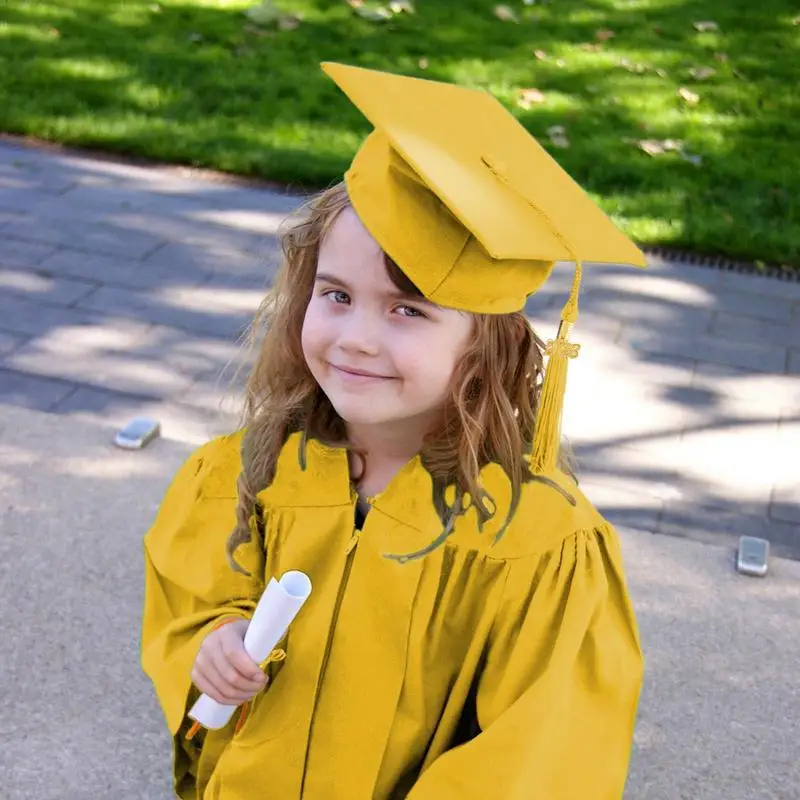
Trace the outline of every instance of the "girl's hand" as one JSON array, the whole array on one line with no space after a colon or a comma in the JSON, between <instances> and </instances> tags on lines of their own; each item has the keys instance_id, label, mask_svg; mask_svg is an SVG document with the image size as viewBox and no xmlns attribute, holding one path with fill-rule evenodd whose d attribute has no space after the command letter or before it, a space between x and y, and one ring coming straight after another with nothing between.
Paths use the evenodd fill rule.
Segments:
<instances>
[{"instance_id":1,"label":"girl's hand","mask_svg":"<svg viewBox=\"0 0 800 800\"><path fill-rule=\"evenodd\" d=\"M206 637L201 646L194 664L191 676L193 682L198 689L221 704L238 706L252 698L266 686L268 680L266 675L245 651L243 643L245 632L249 624L246 619L225 623Z\"/></svg>"}]
</instances>

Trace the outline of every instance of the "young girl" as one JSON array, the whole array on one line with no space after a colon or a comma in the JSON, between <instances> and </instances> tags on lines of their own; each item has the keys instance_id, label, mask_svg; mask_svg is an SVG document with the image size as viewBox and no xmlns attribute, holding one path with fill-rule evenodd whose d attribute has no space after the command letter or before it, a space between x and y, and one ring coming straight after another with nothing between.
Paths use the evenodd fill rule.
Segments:
<instances>
[{"instance_id":1,"label":"young girl","mask_svg":"<svg viewBox=\"0 0 800 800\"><path fill-rule=\"evenodd\" d=\"M642 658L615 531L581 493L558 450L565 361L577 352L564 335L576 312L581 259L642 264L642 256L490 94L334 64L323 67L375 125L342 183L314 198L282 240L285 264L252 329L261 345L246 390L246 418L242 429L196 450L177 474L145 539L146 579L142 665L153 681L175 743L175 786L178 797L233 800L309 798L323 800L490 798L560 800L609 800L622 797L642 676ZM264 672L246 654L241 640L267 580L293 568L309 574L314 590ZM526 297L544 283L557 259L577 262L577 277L544 373L543 348L521 313ZM187 711L202 691L222 703L243 706L225 729L191 735Z\"/></svg>"}]
</instances>

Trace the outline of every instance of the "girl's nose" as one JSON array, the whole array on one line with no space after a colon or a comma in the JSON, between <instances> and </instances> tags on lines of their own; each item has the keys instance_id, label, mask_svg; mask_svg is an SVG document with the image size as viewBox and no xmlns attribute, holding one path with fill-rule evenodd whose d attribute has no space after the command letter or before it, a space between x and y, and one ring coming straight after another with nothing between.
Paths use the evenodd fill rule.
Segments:
<instances>
[{"instance_id":1,"label":"girl's nose","mask_svg":"<svg viewBox=\"0 0 800 800\"><path fill-rule=\"evenodd\" d=\"M372 355L377 354L380 350L381 335L379 322L373 319L371 315L364 313L352 313L340 329L337 343L342 350Z\"/></svg>"}]
</instances>

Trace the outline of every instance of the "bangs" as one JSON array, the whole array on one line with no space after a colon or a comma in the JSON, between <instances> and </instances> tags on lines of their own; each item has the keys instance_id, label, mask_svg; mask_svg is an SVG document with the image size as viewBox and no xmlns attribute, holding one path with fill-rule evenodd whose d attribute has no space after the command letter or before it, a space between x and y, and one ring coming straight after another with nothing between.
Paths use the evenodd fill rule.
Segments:
<instances>
[{"instance_id":1,"label":"bangs","mask_svg":"<svg viewBox=\"0 0 800 800\"><path fill-rule=\"evenodd\" d=\"M384 253L384 260L388 276L397 289L407 295L421 298L425 298L423 294L418 288L406 275L388 254Z\"/></svg>"}]
</instances>

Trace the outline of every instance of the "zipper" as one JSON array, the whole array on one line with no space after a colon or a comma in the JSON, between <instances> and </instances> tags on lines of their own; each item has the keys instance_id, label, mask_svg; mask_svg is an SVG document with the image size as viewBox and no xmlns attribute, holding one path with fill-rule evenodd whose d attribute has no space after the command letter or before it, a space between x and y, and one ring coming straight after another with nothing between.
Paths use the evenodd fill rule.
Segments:
<instances>
[{"instance_id":1,"label":"zipper","mask_svg":"<svg viewBox=\"0 0 800 800\"><path fill-rule=\"evenodd\" d=\"M332 641L334 636L345 591L347 586L360 536L360 531L354 527L352 535L345 549L345 562L335 601L333 613L322 661L319 678L314 699L304 760L300 790L300 798L302 798L305 786L312 735L320 693L326 673L332 647ZM355 514L355 502L352 510L351 519Z\"/></svg>"}]
</instances>

